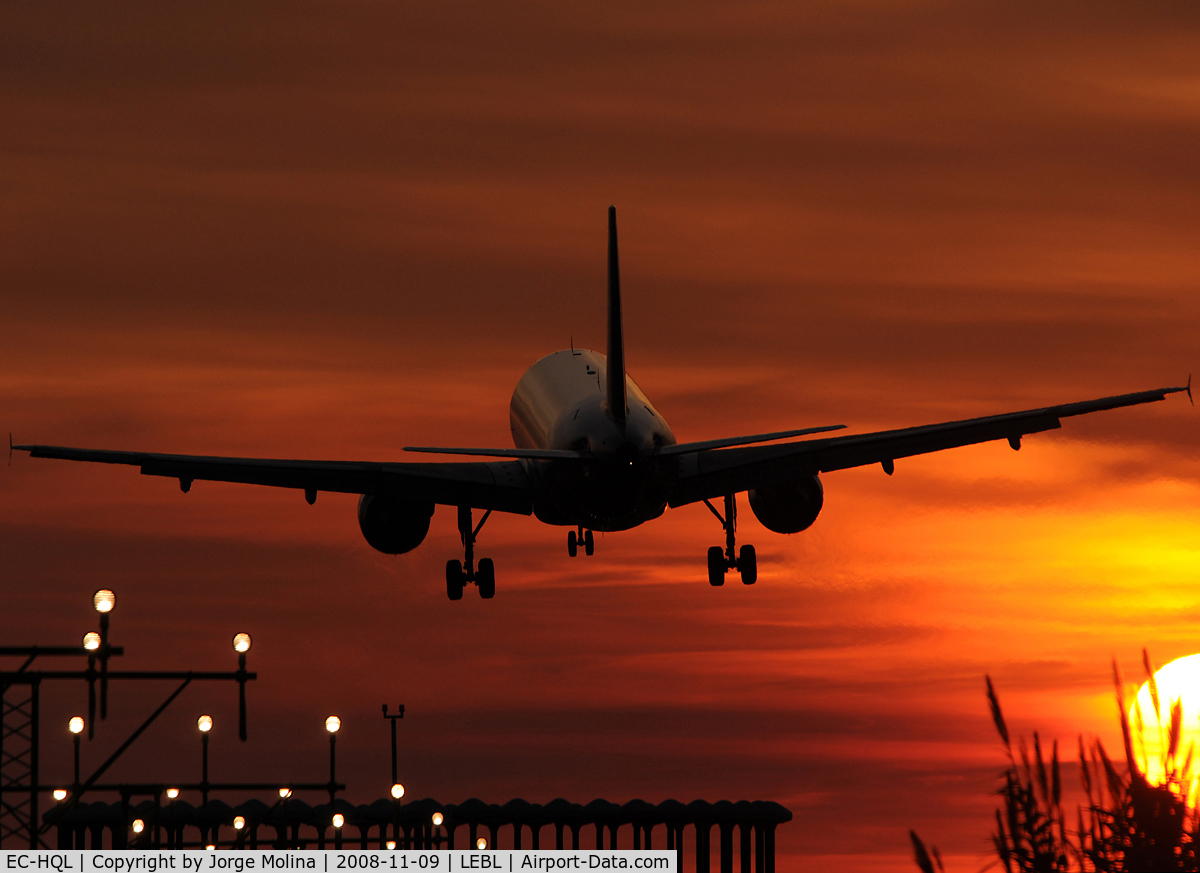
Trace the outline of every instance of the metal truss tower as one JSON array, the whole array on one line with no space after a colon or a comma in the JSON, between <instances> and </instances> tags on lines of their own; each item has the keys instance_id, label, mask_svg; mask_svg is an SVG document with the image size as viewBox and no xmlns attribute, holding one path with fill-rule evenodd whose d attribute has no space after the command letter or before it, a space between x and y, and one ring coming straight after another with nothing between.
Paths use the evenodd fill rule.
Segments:
<instances>
[{"instance_id":1,"label":"metal truss tower","mask_svg":"<svg viewBox=\"0 0 1200 873\"><path fill-rule=\"evenodd\" d=\"M39 775L38 771L39 703L40 681L0 684L0 848L14 848L18 842L27 842L29 848L47 847L39 838L38 803Z\"/></svg>"}]
</instances>

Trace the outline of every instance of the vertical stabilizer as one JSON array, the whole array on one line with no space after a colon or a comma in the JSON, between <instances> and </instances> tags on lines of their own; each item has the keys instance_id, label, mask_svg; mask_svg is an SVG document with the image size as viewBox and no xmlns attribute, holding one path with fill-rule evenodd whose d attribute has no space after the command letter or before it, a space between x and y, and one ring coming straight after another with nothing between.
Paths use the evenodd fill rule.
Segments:
<instances>
[{"instance_id":1,"label":"vertical stabilizer","mask_svg":"<svg viewBox=\"0 0 1200 873\"><path fill-rule=\"evenodd\" d=\"M607 355L607 402L609 415L618 423L625 423L627 409L620 296L620 290L616 214L615 206L610 205L608 212L608 332Z\"/></svg>"}]
</instances>

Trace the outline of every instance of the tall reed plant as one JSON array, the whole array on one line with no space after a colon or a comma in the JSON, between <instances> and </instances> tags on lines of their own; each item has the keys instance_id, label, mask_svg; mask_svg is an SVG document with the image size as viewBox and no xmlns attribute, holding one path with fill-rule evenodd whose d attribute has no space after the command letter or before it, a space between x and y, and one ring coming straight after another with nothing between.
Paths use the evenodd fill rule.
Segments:
<instances>
[{"instance_id":1,"label":"tall reed plant","mask_svg":"<svg viewBox=\"0 0 1200 873\"><path fill-rule=\"evenodd\" d=\"M1155 711L1163 778L1151 783L1134 752L1134 740L1146 751L1146 726L1139 707L1134 706L1134 724L1131 728L1121 675L1114 659L1113 674L1125 755L1124 768L1113 763L1099 738L1086 744L1081 734L1078 739L1079 769L1087 804L1080 804L1070 822L1062 806L1062 789L1058 742L1054 741L1047 757L1037 732L1033 736L1032 753L1024 739L1018 740L1016 756L993 682L986 676L986 691L993 722L1001 738L1008 763L1002 775L992 840L997 859L1007 873L1054 873L1139 871L1200 871L1200 813L1188 800L1195 778L1192 769L1194 748L1181 749L1182 706L1179 700L1169 702L1169 719L1164 726L1163 707L1149 656L1142 651L1150 699ZM945 870L936 847L927 847L915 832L910 831L917 866L925 873Z\"/></svg>"}]
</instances>

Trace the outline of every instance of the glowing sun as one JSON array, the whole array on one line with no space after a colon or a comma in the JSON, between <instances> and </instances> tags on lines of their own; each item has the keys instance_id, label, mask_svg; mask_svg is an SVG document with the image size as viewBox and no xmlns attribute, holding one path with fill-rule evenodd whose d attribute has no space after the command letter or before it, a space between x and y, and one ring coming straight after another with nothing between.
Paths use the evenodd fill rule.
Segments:
<instances>
[{"instance_id":1,"label":"glowing sun","mask_svg":"<svg viewBox=\"0 0 1200 873\"><path fill-rule=\"evenodd\" d=\"M1196 654L1178 659L1165 665L1154 674L1158 691L1159 705L1157 714L1148 681L1142 684L1129 712L1134 753L1143 772L1151 782L1160 783L1167 779L1167 770L1174 770L1176 779L1188 793L1189 800L1194 806L1198 785L1192 778L1200 766L1200 655ZM1168 756L1172 708L1178 704L1181 710L1180 734L1175 755Z\"/></svg>"}]
</instances>

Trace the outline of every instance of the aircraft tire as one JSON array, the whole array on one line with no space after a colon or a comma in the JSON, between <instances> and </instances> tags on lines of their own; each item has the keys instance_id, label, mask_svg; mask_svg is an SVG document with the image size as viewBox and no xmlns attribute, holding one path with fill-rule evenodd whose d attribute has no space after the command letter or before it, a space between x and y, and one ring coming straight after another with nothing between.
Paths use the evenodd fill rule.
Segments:
<instances>
[{"instance_id":1,"label":"aircraft tire","mask_svg":"<svg viewBox=\"0 0 1200 873\"><path fill-rule=\"evenodd\" d=\"M585 555L590 556L594 555L594 538L593 533L590 529L585 532L584 543Z\"/></svg>"},{"instance_id":2,"label":"aircraft tire","mask_svg":"<svg viewBox=\"0 0 1200 873\"><path fill-rule=\"evenodd\" d=\"M710 585L716 587L723 586L725 579L725 554L723 549L717 545L709 548L707 555L708 571L708 576Z\"/></svg>"},{"instance_id":3,"label":"aircraft tire","mask_svg":"<svg viewBox=\"0 0 1200 873\"><path fill-rule=\"evenodd\" d=\"M446 586L449 599L453 601L461 600L463 596L464 586L464 576L462 563L456 560L449 560L446 565Z\"/></svg>"},{"instance_id":4,"label":"aircraft tire","mask_svg":"<svg viewBox=\"0 0 1200 873\"><path fill-rule=\"evenodd\" d=\"M743 545L739 551L738 568L743 584L748 585L756 584L757 579L757 569L756 552L753 545Z\"/></svg>"},{"instance_id":5,"label":"aircraft tire","mask_svg":"<svg viewBox=\"0 0 1200 873\"><path fill-rule=\"evenodd\" d=\"M484 558L480 560L476 575L479 594L482 599L490 599L494 597L495 593L495 578L494 563L492 559L488 558Z\"/></svg>"},{"instance_id":6,"label":"aircraft tire","mask_svg":"<svg viewBox=\"0 0 1200 873\"><path fill-rule=\"evenodd\" d=\"M570 557L577 557L578 540L575 531L570 531L568 534L567 543L568 553Z\"/></svg>"}]
</instances>

